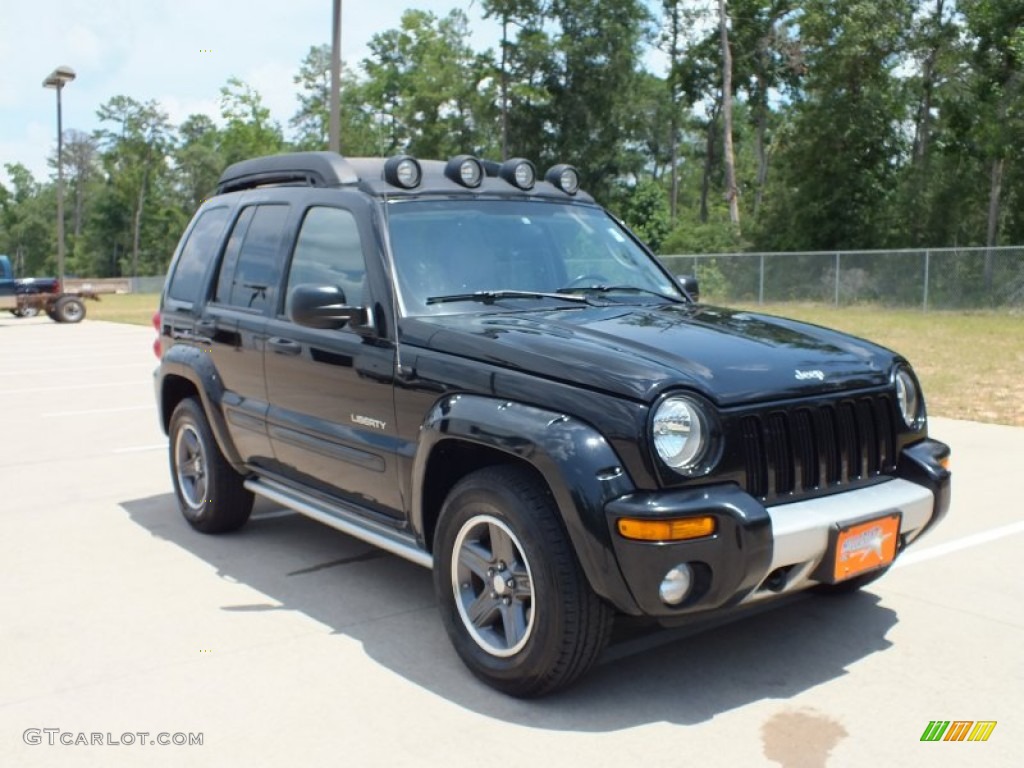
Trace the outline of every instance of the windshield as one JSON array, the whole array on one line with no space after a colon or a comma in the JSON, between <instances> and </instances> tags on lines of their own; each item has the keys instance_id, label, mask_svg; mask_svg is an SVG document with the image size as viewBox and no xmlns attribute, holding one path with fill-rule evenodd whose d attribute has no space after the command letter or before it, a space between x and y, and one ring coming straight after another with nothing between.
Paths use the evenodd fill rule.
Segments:
<instances>
[{"instance_id":1,"label":"windshield","mask_svg":"<svg viewBox=\"0 0 1024 768\"><path fill-rule=\"evenodd\" d=\"M535 307L540 300L556 305L577 306L573 301L558 302L558 295L539 296L530 294L587 294L589 288L600 301L684 300L668 275L653 261L605 211L595 207L536 201L491 200L423 201L397 201L388 207L390 239L406 314L425 314L479 311L480 300L525 303Z\"/></svg>"}]
</instances>

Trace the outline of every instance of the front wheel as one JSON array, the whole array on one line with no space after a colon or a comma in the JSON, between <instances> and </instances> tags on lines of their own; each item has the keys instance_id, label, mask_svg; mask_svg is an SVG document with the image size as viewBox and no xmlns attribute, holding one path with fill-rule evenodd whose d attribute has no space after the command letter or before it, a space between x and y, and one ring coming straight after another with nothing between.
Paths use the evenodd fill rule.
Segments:
<instances>
[{"instance_id":1,"label":"front wheel","mask_svg":"<svg viewBox=\"0 0 1024 768\"><path fill-rule=\"evenodd\" d=\"M527 468L504 466L481 469L458 482L446 500L437 526L434 579L442 618L457 653L473 674L492 687L514 696L535 698L571 684L594 663L610 637L613 611L593 593L580 566L546 485Z\"/></svg>"},{"instance_id":2,"label":"front wheel","mask_svg":"<svg viewBox=\"0 0 1024 768\"><path fill-rule=\"evenodd\" d=\"M244 488L244 478L235 471L220 451L201 406L195 399L188 398L181 401L172 414L169 431L169 457L173 484L180 511L192 527L205 533L220 533L234 530L243 526L250 516L254 500L251 492Z\"/></svg>"}]
</instances>

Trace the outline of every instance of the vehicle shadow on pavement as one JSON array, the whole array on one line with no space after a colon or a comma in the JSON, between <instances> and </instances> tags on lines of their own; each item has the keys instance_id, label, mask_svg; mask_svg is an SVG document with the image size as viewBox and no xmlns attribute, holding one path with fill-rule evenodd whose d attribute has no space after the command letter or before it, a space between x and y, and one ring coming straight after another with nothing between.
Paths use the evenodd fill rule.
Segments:
<instances>
[{"instance_id":1,"label":"vehicle shadow on pavement","mask_svg":"<svg viewBox=\"0 0 1024 768\"><path fill-rule=\"evenodd\" d=\"M787 699L844 674L850 665L892 645L885 637L898 616L867 591L842 597L798 596L779 606L701 629L646 631L619 626L615 640L599 664L571 689L542 700L520 701L499 694L475 680L456 657L437 615L430 572L297 514L284 513L259 500L250 523L236 533L211 537L194 531L181 518L171 493L121 503L133 522L216 568L220 577L239 582L267 596L266 603L221 606L226 611L290 610L299 612L341 634L359 641L372 659L411 682L471 711L533 728L601 733L656 722L696 724L743 705L767 699Z\"/></svg>"}]
</instances>

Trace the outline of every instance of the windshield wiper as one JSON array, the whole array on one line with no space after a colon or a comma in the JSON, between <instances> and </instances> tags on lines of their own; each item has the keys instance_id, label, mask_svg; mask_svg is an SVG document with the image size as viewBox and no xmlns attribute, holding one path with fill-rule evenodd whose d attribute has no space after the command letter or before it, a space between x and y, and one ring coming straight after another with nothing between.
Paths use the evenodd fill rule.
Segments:
<instances>
[{"instance_id":1,"label":"windshield wiper","mask_svg":"<svg viewBox=\"0 0 1024 768\"><path fill-rule=\"evenodd\" d=\"M514 290L489 290L466 293L429 297L425 300L427 305L464 301L476 301L488 304L500 299L519 298L546 299L555 299L580 303L587 303L588 299L584 296L564 293L560 291L556 293Z\"/></svg>"},{"instance_id":2,"label":"windshield wiper","mask_svg":"<svg viewBox=\"0 0 1024 768\"><path fill-rule=\"evenodd\" d=\"M557 292L563 295L572 295L589 292L602 293L602 294L616 292L641 293L655 296L662 299L676 303L685 303L686 299L679 297L675 297L649 289L634 286L616 285L596 285L592 286L583 286L567 288L560 288Z\"/></svg>"}]
</instances>

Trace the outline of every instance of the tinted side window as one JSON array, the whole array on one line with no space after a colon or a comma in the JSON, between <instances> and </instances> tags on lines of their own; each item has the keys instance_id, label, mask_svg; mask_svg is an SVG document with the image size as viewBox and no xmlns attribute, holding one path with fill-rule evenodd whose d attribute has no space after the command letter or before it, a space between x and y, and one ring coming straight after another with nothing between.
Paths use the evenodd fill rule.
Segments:
<instances>
[{"instance_id":1,"label":"tinted side window","mask_svg":"<svg viewBox=\"0 0 1024 768\"><path fill-rule=\"evenodd\" d=\"M227 303L230 297L232 286L232 282L241 246L256 209L255 207L246 207L242 211L235 223L227 242L218 274L214 299L217 303Z\"/></svg>"},{"instance_id":2,"label":"tinted side window","mask_svg":"<svg viewBox=\"0 0 1024 768\"><path fill-rule=\"evenodd\" d=\"M363 305L366 268L356 220L350 212L342 209L325 207L313 207L307 213L303 221L294 251L287 286L285 309L286 315L290 314L291 291L296 285L306 284L338 286L342 290L349 305Z\"/></svg>"},{"instance_id":3,"label":"tinted side window","mask_svg":"<svg viewBox=\"0 0 1024 768\"><path fill-rule=\"evenodd\" d=\"M240 307L262 310L271 303L281 269L279 258L281 241L289 215L289 207L285 205L259 205L243 211L230 238L237 248L237 260L231 252L226 252L218 282L216 298L224 303ZM241 242L237 247L236 235Z\"/></svg>"},{"instance_id":4,"label":"tinted side window","mask_svg":"<svg viewBox=\"0 0 1024 768\"><path fill-rule=\"evenodd\" d=\"M221 207L207 210L200 216L188 237L177 263L168 291L168 297L181 301L194 302L197 298L207 266L215 256L215 252L228 217L228 209Z\"/></svg>"}]
</instances>

